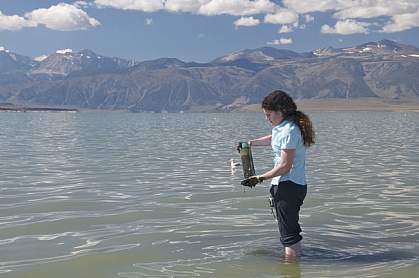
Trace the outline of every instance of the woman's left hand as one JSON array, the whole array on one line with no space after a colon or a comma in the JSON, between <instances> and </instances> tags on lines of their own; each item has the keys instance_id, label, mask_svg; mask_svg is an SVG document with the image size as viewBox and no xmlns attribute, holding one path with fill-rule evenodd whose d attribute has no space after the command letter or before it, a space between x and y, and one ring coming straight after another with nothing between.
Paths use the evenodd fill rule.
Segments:
<instances>
[{"instance_id":1,"label":"woman's left hand","mask_svg":"<svg viewBox=\"0 0 419 278\"><path fill-rule=\"evenodd\" d=\"M242 181L241 182L241 183L243 186L252 187L256 186L256 184L263 182L264 178L265 177L259 176L252 176Z\"/></svg>"}]
</instances>

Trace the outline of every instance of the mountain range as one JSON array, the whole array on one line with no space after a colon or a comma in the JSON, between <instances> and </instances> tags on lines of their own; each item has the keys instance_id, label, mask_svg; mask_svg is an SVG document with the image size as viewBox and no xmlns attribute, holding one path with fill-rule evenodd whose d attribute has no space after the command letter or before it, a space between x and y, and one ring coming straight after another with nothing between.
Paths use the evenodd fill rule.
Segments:
<instances>
[{"instance_id":1,"label":"mountain range","mask_svg":"<svg viewBox=\"0 0 419 278\"><path fill-rule=\"evenodd\" d=\"M192 110L198 107L212 107L219 110L228 110L248 104L260 102L264 95L276 89L281 89L290 93L295 99L352 98L373 97L382 99L415 100L419 99L419 48L394 42L389 40L383 40L346 48L324 48L305 53L300 53L268 47L249 49L233 52L207 63L186 62L173 58L162 58L149 61L137 62L99 55L90 50L73 51L69 49L58 51L50 55L33 59L10 51L0 46L0 103L10 103L29 106L70 107L96 109L128 109L135 112L148 111L183 111Z\"/></svg>"}]
</instances>

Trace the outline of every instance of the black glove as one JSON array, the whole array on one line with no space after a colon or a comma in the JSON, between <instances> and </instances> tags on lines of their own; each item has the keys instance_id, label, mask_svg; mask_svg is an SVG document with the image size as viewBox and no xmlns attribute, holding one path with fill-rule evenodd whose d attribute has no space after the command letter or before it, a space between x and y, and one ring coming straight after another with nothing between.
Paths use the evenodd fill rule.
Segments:
<instances>
[{"instance_id":1,"label":"black glove","mask_svg":"<svg viewBox=\"0 0 419 278\"><path fill-rule=\"evenodd\" d=\"M241 183L243 186L252 187L256 186L256 184L263 182L263 180L266 178L259 176L252 176L246 179L241 181Z\"/></svg>"}]
</instances>

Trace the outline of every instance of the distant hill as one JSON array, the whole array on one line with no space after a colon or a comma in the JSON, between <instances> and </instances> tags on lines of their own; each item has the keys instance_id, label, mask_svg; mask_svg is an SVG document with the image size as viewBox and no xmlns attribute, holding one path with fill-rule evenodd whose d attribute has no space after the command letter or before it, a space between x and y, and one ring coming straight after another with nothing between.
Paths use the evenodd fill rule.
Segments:
<instances>
[{"instance_id":1,"label":"distant hill","mask_svg":"<svg viewBox=\"0 0 419 278\"><path fill-rule=\"evenodd\" d=\"M74 52L70 50L64 50L36 60L0 48L0 102L14 103L20 105L68 106L80 108L101 109L128 109L132 111L185 111L198 106L211 106L221 110L258 102L269 92L276 89L283 89L298 99L324 99L331 98L352 99L365 97L394 100L419 99L419 49L413 46L401 44L388 40L370 42L357 46L339 49L332 47L314 50L308 53L300 53L268 47L238 51L222 56L208 63L184 62L175 58L165 58L135 63L123 59L101 56L89 50Z\"/></svg>"}]
</instances>

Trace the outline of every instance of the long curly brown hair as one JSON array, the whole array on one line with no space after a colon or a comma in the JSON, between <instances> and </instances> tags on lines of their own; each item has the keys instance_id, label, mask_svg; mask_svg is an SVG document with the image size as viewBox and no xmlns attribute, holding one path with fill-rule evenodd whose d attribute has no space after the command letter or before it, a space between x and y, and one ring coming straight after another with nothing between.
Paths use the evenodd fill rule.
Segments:
<instances>
[{"instance_id":1,"label":"long curly brown hair","mask_svg":"<svg viewBox=\"0 0 419 278\"><path fill-rule=\"evenodd\" d=\"M299 128L301 132L304 144L304 146L308 147L315 143L314 141L315 135L311 120L307 115L302 112L297 110L297 106L291 97L287 93L280 90L276 90L271 93L264 98L262 102L262 108L266 110L275 111L280 111L284 118L295 123Z\"/></svg>"}]
</instances>

